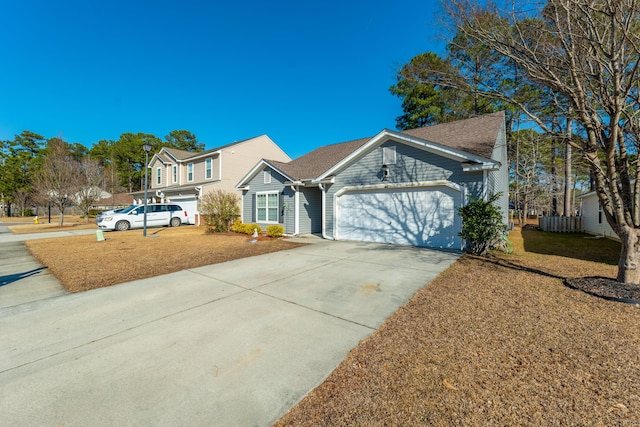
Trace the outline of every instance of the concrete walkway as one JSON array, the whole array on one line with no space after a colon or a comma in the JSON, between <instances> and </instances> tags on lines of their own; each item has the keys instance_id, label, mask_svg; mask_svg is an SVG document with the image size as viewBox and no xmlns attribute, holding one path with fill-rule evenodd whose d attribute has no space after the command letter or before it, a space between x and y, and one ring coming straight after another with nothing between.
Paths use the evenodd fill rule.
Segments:
<instances>
[{"instance_id":1,"label":"concrete walkway","mask_svg":"<svg viewBox=\"0 0 640 427\"><path fill-rule=\"evenodd\" d=\"M27 234L12 234L7 225L0 222L0 308L3 308L63 295L67 293L58 280L51 274L47 268L30 255L23 241L37 239L95 233L95 230L83 230Z\"/></svg>"},{"instance_id":2,"label":"concrete walkway","mask_svg":"<svg viewBox=\"0 0 640 427\"><path fill-rule=\"evenodd\" d=\"M40 425L144 425L269 426L325 378L363 338L367 337L410 297L458 258L459 254L385 245L311 240L314 244L285 251L218 264L76 294L68 294L0 308L0 409L3 426Z\"/></svg>"}]
</instances>

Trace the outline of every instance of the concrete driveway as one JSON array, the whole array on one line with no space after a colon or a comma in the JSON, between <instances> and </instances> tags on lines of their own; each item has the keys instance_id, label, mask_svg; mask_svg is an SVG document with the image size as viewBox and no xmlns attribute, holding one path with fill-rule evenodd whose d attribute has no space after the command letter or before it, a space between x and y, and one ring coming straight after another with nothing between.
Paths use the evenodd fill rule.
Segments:
<instances>
[{"instance_id":1,"label":"concrete driveway","mask_svg":"<svg viewBox=\"0 0 640 427\"><path fill-rule=\"evenodd\" d=\"M315 240L313 244L295 249L175 273L78 294L68 294L0 308L0 410L3 426L45 425L56 426L119 425L268 426L325 379L359 341L368 336L415 293L458 258L459 254L421 249L383 245Z\"/></svg>"}]
</instances>

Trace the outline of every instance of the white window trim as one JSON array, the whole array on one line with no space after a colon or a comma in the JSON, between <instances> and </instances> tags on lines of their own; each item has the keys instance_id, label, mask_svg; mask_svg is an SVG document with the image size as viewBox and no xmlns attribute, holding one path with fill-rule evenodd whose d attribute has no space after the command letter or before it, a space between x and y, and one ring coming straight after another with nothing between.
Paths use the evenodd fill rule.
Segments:
<instances>
[{"instance_id":1,"label":"white window trim","mask_svg":"<svg viewBox=\"0 0 640 427\"><path fill-rule=\"evenodd\" d=\"M279 207L279 201L280 197L278 191L267 191L263 192L256 192L256 199L255 214L256 222L258 223L279 224L279 214L280 216ZM276 213L276 219L271 221L268 220L269 216L269 209L274 207L268 206L269 196L273 194L277 195L276 196L276 207L275 205ZM258 196L265 196L266 200L265 213L265 220L259 220L258 209Z\"/></svg>"},{"instance_id":2,"label":"white window trim","mask_svg":"<svg viewBox=\"0 0 640 427\"><path fill-rule=\"evenodd\" d=\"M603 222L603 215L604 217L602 206L599 200L598 201L598 224L602 224Z\"/></svg>"},{"instance_id":3,"label":"white window trim","mask_svg":"<svg viewBox=\"0 0 640 427\"><path fill-rule=\"evenodd\" d=\"M174 183L174 184L178 182L178 165L172 165L171 169L172 177L172 183Z\"/></svg>"},{"instance_id":4,"label":"white window trim","mask_svg":"<svg viewBox=\"0 0 640 427\"><path fill-rule=\"evenodd\" d=\"M194 163L188 163L187 166L187 182L193 182L194 180Z\"/></svg>"},{"instance_id":5,"label":"white window trim","mask_svg":"<svg viewBox=\"0 0 640 427\"><path fill-rule=\"evenodd\" d=\"M213 178L213 162L212 158L208 158L206 159L205 160L205 179L209 180Z\"/></svg>"},{"instance_id":6,"label":"white window trim","mask_svg":"<svg viewBox=\"0 0 640 427\"><path fill-rule=\"evenodd\" d=\"M271 184L272 178L271 171L269 170L264 170L263 173L263 183L266 184Z\"/></svg>"},{"instance_id":7,"label":"white window trim","mask_svg":"<svg viewBox=\"0 0 640 427\"><path fill-rule=\"evenodd\" d=\"M162 184L162 169L161 167L157 167L156 170L156 184L157 186L161 186Z\"/></svg>"},{"instance_id":8,"label":"white window trim","mask_svg":"<svg viewBox=\"0 0 640 427\"><path fill-rule=\"evenodd\" d=\"M390 146L386 146L382 147L382 164L385 165L392 165L396 164L397 157L396 152L396 148L395 144Z\"/></svg>"}]
</instances>

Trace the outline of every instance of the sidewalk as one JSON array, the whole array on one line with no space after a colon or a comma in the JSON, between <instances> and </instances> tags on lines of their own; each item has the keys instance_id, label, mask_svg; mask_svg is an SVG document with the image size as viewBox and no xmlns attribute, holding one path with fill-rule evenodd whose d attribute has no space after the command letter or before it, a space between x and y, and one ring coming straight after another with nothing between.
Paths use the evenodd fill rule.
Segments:
<instances>
[{"instance_id":1,"label":"sidewalk","mask_svg":"<svg viewBox=\"0 0 640 427\"><path fill-rule=\"evenodd\" d=\"M12 307L27 303L34 302L67 294L66 290L62 287L58 279L50 273L48 269L35 259L29 252L23 242L27 240L75 235L95 233L95 230L84 230L26 234L14 234L8 229L7 224L0 222L0 308Z\"/></svg>"}]
</instances>

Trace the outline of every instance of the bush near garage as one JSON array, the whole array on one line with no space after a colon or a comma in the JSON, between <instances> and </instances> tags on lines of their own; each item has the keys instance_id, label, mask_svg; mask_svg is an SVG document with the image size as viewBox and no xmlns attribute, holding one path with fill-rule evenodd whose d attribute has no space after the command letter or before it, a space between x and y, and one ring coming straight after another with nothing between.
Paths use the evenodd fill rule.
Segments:
<instances>
[{"instance_id":1,"label":"bush near garage","mask_svg":"<svg viewBox=\"0 0 640 427\"><path fill-rule=\"evenodd\" d=\"M284 234L284 227L280 225L270 225L266 227L266 229L267 235L271 237L282 237Z\"/></svg>"},{"instance_id":2,"label":"bush near garage","mask_svg":"<svg viewBox=\"0 0 640 427\"><path fill-rule=\"evenodd\" d=\"M474 255L486 256L491 243L502 236L507 231L507 227L502 222L502 212L493 204L501 195L501 193L496 193L487 198L487 200L479 199L472 199L470 203L458 209L458 213L462 218L462 230L458 235L466 240L468 244L467 250Z\"/></svg>"}]
</instances>

